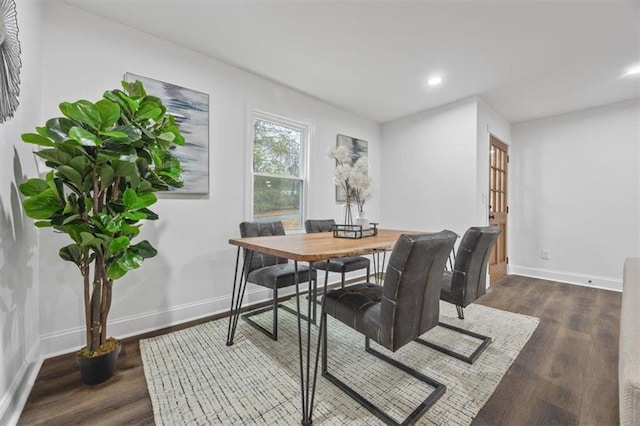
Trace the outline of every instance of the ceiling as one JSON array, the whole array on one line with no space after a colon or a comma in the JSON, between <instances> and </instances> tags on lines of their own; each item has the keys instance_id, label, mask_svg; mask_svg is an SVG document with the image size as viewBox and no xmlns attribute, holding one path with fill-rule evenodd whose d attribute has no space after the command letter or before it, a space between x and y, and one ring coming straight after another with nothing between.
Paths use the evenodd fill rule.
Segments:
<instances>
[{"instance_id":1,"label":"ceiling","mask_svg":"<svg viewBox=\"0 0 640 426\"><path fill-rule=\"evenodd\" d=\"M229 0L66 0L70 4L260 75L377 122L385 122L477 94L511 122L523 121L640 97L640 75L622 76L630 67L640 65L640 1L529 1L513 0L491 1L389 1ZM443 81L439 86L426 86L427 77L441 74Z\"/></svg>"}]
</instances>

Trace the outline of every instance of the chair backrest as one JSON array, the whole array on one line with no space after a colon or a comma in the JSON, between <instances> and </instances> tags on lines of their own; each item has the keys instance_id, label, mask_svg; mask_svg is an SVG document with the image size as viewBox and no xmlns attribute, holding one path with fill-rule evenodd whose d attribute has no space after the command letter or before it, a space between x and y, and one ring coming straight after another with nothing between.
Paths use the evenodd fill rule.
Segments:
<instances>
[{"instance_id":1,"label":"chair backrest","mask_svg":"<svg viewBox=\"0 0 640 426\"><path fill-rule=\"evenodd\" d=\"M239 225L242 238L263 236L280 235L285 235L285 230L281 221L275 221L273 222L243 222ZM288 263L287 259L273 255L265 254L254 251L251 257L251 250L244 249L245 275L256 269L277 264ZM247 264L251 258L251 265Z\"/></svg>"},{"instance_id":2,"label":"chair backrest","mask_svg":"<svg viewBox=\"0 0 640 426\"><path fill-rule=\"evenodd\" d=\"M456 253L456 258L452 274L451 293L452 297L456 304L465 307L486 293L486 274L488 261L493 247L500 232L499 226L490 226L488 227L472 227L467 230L462 239Z\"/></svg>"},{"instance_id":3,"label":"chair backrest","mask_svg":"<svg viewBox=\"0 0 640 426\"><path fill-rule=\"evenodd\" d=\"M385 274L380 312L380 328L381 338L378 342L389 349L394 351L413 340L431 328L438 324L441 282L447 257L457 238L456 233L446 230L438 233L424 234L402 234L396 242L390 257Z\"/></svg>"},{"instance_id":4,"label":"chair backrest","mask_svg":"<svg viewBox=\"0 0 640 426\"><path fill-rule=\"evenodd\" d=\"M333 231L333 228L336 223L334 219L310 219L305 221L305 229L307 233L311 233L328 232Z\"/></svg>"}]
</instances>

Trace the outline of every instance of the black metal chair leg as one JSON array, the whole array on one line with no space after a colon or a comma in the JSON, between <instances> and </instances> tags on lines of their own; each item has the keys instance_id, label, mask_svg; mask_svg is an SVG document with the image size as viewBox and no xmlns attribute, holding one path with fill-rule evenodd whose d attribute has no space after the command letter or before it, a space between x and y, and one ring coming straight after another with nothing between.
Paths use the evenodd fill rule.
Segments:
<instances>
[{"instance_id":1,"label":"black metal chair leg","mask_svg":"<svg viewBox=\"0 0 640 426\"><path fill-rule=\"evenodd\" d=\"M464 318L464 311L462 306L458 305L456 305L457 315L458 313L458 318L463 320Z\"/></svg>"},{"instance_id":2,"label":"black metal chair leg","mask_svg":"<svg viewBox=\"0 0 640 426\"><path fill-rule=\"evenodd\" d=\"M365 350L369 353L435 388L420 405L419 404L409 416L400 423L395 420L349 386L328 371L327 352L327 315L323 309L321 323L324 324L324 334L322 337L322 375L344 392L363 406L382 421L389 425L406 425L413 424L446 392L446 385L424 375L416 370L375 350L370 347L370 341L368 337L365 338Z\"/></svg>"},{"instance_id":3,"label":"black metal chair leg","mask_svg":"<svg viewBox=\"0 0 640 426\"><path fill-rule=\"evenodd\" d=\"M481 344L477 348L472 354L468 356L464 355L423 339L419 338L415 340L416 342L429 347L450 356L470 364L473 364L475 361L491 342L491 337L472 332L467 330L444 323L440 322L438 325L472 337L481 340Z\"/></svg>"},{"instance_id":4,"label":"black metal chair leg","mask_svg":"<svg viewBox=\"0 0 640 426\"><path fill-rule=\"evenodd\" d=\"M277 341L277 316L278 308L282 309L294 315L298 316L296 310L282 304L277 304L277 298L274 298L274 304L261 309L255 310L241 316L247 323L272 339L272 340ZM273 311L272 330L267 329L252 319L253 316L261 314L269 311ZM308 317L302 314L298 314L303 321L308 321ZM315 324L315 319L312 318L311 324Z\"/></svg>"}]
</instances>

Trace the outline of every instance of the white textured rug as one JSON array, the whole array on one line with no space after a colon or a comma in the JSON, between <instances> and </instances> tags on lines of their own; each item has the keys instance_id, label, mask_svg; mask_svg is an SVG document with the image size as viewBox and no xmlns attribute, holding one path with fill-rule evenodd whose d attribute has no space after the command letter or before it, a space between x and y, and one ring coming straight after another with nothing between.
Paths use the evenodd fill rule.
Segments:
<instances>
[{"instance_id":1,"label":"white textured rug","mask_svg":"<svg viewBox=\"0 0 640 426\"><path fill-rule=\"evenodd\" d=\"M299 425L301 420L297 326L295 315L279 310L279 339L276 343L240 319L238 325L234 346L225 346L228 318L139 342L156 425L268 424ZM393 354L372 342L372 346L446 385L446 392L417 424L469 425L490 396L537 326L539 319L474 304L465 309L465 320L458 319L453 305L441 302L441 321L490 336L494 339L472 366L416 343L410 343ZM429 386L364 351L364 337L329 316L329 371L347 383L397 420L403 420L433 390ZM319 374L312 421L317 425L343 425L382 424L378 419ZM470 354L479 341L437 326L422 337ZM262 320L270 328L271 312L252 318ZM314 325L312 335L315 343L317 329Z\"/></svg>"}]
</instances>

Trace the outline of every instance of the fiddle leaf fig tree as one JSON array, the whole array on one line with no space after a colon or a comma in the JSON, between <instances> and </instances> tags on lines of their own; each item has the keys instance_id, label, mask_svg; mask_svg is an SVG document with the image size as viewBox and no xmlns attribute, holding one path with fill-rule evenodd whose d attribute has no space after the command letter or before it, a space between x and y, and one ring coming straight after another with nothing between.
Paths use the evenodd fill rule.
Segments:
<instances>
[{"instance_id":1,"label":"fiddle leaf fig tree","mask_svg":"<svg viewBox=\"0 0 640 426\"><path fill-rule=\"evenodd\" d=\"M158 219L157 215L149 209L157 200L154 192L182 186L180 161L171 153L175 145L184 145L184 140L176 123L159 98L147 95L141 82L130 83L122 81L123 90L106 91L102 99L94 103L84 100L71 103L65 102L59 106L64 117L52 118L42 127L36 128L36 132L22 135L23 142L35 144L42 148L34 154L44 159L51 170L44 179L33 178L20 185L26 215L34 219L36 227L49 227L70 237L71 243L61 248L58 253L62 259L73 263L78 267L83 279L86 328L86 347L80 356L95 356L107 339L107 319L111 305L113 282L132 270L140 267L144 260L157 254L155 248L146 240L133 242L140 233L141 221Z\"/></svg>"}]
</instances>

